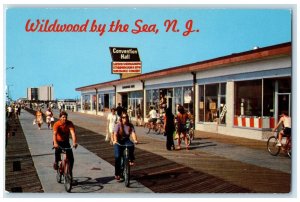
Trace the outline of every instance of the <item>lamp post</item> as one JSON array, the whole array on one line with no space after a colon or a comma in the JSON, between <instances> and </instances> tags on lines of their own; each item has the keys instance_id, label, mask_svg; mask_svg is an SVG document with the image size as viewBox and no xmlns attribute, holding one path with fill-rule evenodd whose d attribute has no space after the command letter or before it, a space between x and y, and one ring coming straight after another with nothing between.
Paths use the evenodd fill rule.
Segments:
<instances>
[{"instance_id":1,"label":"lamp post","mask_svg":"<svg viewBox=\"0 0 300 202\"><path fill-rule=\"evenodd\" d=\"M13 99L10 98L10 92L9 87L14 85L10 84L7 84L9 85L6 85L6 90L7 90L6 94L8 102L9 102ZM5 68L7 69L5 70L10 70L11 69L12 70L16 68L14 66L10 66Z\"/></svg>"}]
</instances>

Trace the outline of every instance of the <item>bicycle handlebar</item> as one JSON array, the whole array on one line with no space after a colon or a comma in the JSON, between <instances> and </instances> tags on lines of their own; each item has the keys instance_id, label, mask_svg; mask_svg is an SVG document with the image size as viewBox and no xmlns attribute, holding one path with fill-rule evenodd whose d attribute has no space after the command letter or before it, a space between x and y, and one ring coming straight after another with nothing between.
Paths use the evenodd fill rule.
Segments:
<instances>
[{"instance_id":1,"label":"bicycle handlebar","mask_svg":"<svg viewBox=\"0 0 300 202\"><path fill-rule=\"evenodd\" d=\"M123 145L117 142L114 144L118 144L119 146L128 147L126 146L130 147L134 146L135 143L134 143L130 145Z\"/></svg>"},{"instance_id":2,"label":"bicycle handlebar","mask_svg":"<svg viewBox=\"0 0 300 202\"><path fill-rule=\"evenodd\" d=\"M73 147L68 147L64 148L60 146L58 148L62 149L60 150L66 150L64 151L68 150L72 150ZM52 147L52 149L57 149L54 147Z\"/></svg>"}]
</instances>

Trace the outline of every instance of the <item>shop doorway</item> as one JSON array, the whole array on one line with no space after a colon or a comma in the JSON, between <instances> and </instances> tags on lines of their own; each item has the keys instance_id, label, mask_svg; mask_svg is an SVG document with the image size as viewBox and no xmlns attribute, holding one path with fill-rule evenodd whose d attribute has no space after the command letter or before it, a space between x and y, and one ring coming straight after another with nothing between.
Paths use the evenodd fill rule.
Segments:
<instances>
[{"instance_id":1,"label":"shop doorway","mask_svg":"<svg viewBox=\"0 0 300 202\"><path fill-rule=\"evenodd\" d=\"M283 111L286 112L290 117L291 111L291 93L277 93L277 95L275 97L275 111L274 115L275 120L275 124L279 122L280 116Z\"/></svg>"},{"instance_id":2,"label":"shop doorway","mask_svg":"<svg viewBox=\"0 0 300 202\"><path fill-rule=\"evenodd\" d=\"M121 101L122 99L121 104L121 106L125 109L127 110L128 106L128 95L129 94L125 93L123 95L122 93Z\"/></svg>"},{"instance_id":3,"label":"shop doorway","mask_svg":"<svg viewBox=\"0 0 300 202\"><path fill-rule=\"evenodd\" d=\"M104 94L104 108L107 108L108 110L109 106L109 94Z\"/></svg>"},{"instance_id":4,"label":"shop doorway","mask_svg":"<svg viewBox=\"0 0 300 202\"><path fill-rule=\"evenodd\" d=\"M277 96L278 105L277 109L278 109L276 116L277 116L276 119L279 120L279 116L284 110L290 117L290 111L291 101L290 103L291 94L289 93L278 93Z\"/></svg>"},{"instance_id":5,"label":"shop doorway","mask_svg":"<svg viewBox=\"0 0 300 202\"><path fill-rule=\"evenodd\" d=\"M143 99L141 98L129 98L128 101L128 105L129 103L128 107L131 106L132 110L132 112L131 116L133 117L137 117L137 114L140 113L140 115L143 115L143 108L144 110L143 103Z\"/></svg>"}]
</instances>

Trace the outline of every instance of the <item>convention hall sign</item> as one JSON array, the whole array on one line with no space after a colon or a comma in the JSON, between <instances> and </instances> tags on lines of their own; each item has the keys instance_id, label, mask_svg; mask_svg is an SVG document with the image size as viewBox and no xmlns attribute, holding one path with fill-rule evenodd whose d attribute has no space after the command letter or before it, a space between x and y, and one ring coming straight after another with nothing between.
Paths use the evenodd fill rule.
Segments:
<instances>
[{"instance_id":1,"label":"convention hall sign","mask_svg":"<svg viewBox=\"0 0 300 202\"><path fill-rule=\"evenodd\" d=\"M141 74L142 63L140 60L139 54L137 48L133 48L115 47L109 47L112 59L112 73L115 74L122 74L123 79L125 77Z\"/></svg>"}]
</instances>

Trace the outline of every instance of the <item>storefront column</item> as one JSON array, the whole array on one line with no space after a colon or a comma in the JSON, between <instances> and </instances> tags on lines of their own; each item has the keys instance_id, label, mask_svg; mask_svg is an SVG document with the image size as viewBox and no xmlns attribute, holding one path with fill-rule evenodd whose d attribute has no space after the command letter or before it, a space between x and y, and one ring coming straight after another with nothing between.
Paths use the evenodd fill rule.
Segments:
<instances>
[{"instance_id":1,"label":"storefront column","mask_svg":"<svg viewBox=\"0 0 300 202\"><path fill-rule=\"evenodd\" d=\"M83 110L83 96L81 95L80 105L81 109L82 112Z\"/></svg>"},{"instance_id":2,"label":"storefront column","mask_svg":"<svg viewBox=\"0 0 300 202\"><path fill-rule=\"evenodd\" d=\"M233 127L234 123L233 120L234 122L234 82L232 81L228 81L226 87L226 103L227 107L226 118L226 125L229 127Z\"/></svg>"},{"instance_id":3,"label":"storefront column","mask_svg":"<svg viewBox=\"0 0 300 202\"><path fill-rule=\"evenodd\" d=\"M193 99L195 100L194 105L195 106L194 115L195 123L199 122L199 87L196 83L194 91L194 93L195 98ZM196 126L196 124L193 125Z\"/></svg>"},{"instance_id":4,"label":"storefront column","mask_svg":"<svg viewBox=\"0 0 300 202\"><path fill-rule=\"evenodd\" d=\"M96 115L98 115L98 108L99 104L98 95L98 89L95 88L96 94Z\"/></svg>"},{"instance_id":5,"label":"storefront column","mask_svg":"<svg viewBox=\"0 0 300 202\"><path fill-rule=\"evenodd\" d=\"M93 95L91 93L90 98L90 112L94 111L93 110Z\"/></svg>"}]
</instances>

